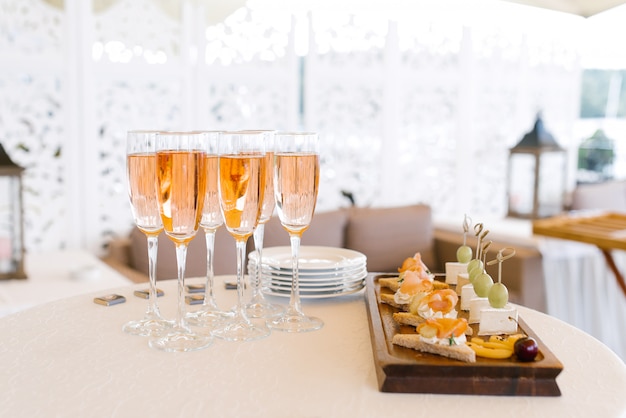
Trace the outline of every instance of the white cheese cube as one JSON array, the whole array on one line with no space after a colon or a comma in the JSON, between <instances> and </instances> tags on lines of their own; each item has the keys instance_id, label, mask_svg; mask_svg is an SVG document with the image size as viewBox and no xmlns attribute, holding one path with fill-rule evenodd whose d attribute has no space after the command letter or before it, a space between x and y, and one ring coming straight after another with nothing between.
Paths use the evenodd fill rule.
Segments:
<instances>
[{"instance_id":1,"label":"white cheese cube","mask_svg":"<svg viewBox=\"0 0 626 418\"><path fill-rule=\"evenodd\" d=\"M460 301L461 299L461 307L460 305L461 310L468 311L470 310L470 303L472 299L477 297L472 284L468 283L462 287Z\"/></svg>"},{"instance_id":2,"label":"white cheese cube","mask_svg":"<svg viewBox=\"0 0 626 418\"><path fill-rule=\"evenodd\" d=\"M482 309L481 311L479 329L478 335L513 334L517 332L518 324L518 311L513 305L508 304L503 308L494 308L490 306Z\"/></svg>"},{"instance_id":3,"label":"white cheese cube","mask_svg":"<svg viewBox=\"0 0 626 418\"><path fill-rule=\"evenodd\" d=\"M460 297L462 294L462 288L466 285L470 283L468 273L462 273L457 276L456 292Z\"/></svg>"},{"instance_id":4,"label":"white cheese cube","mask_svg":"<svg viewBox=\"0 0 626 418\"><path fill-rule=\"evenodd\" d=\"M457 285L457 279L458 275L463 273L467 273L467 269L468 263L450 262L445 262L445 270L446 274L445 283Z\"/></svg>"},{"instance_id":5,"label":"white cheese cube","mask_svg":"<svg viewBox=\"0 0 626 418\"><path fill-rule=\"evenodd\" d=\"M488 298L474 297L476 298L471 299L470 302L469 318L468 321L470 324L481 323L481 314L483 309L490 307L489 303Z\"/></svg>"}]
</instances>

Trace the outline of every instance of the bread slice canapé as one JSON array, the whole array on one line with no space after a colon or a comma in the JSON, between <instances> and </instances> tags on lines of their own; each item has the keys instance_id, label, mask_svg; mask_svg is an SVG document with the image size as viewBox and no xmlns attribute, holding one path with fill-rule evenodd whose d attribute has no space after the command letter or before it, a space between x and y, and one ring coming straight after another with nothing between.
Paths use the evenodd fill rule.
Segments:
<instances>
[{"instance_id":1,"label":"bread slice canap\u00e9","mask_svg":"<svg viewBox=\"0 0 626 418\"><path fill-rule=\"evenodd\" d=\"M434 344L423 341L419 334L395 334L392 340L393 344L416 350L423 352L439 355L465 362L473 363L476 362L476 354L470 347L465 344L449 345Z\"/></svg>"}]
</instances>

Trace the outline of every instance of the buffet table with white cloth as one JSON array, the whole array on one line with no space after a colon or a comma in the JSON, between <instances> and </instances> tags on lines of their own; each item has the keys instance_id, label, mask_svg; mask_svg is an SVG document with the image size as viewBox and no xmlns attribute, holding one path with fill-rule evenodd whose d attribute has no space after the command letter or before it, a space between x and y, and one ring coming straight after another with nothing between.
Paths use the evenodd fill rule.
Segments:
<instances>
[{"instance_id":1,"label":"buffet table with white cloth","mask_svg":"<svg viewBox=\"0 0 626 418\"><path fill-rule=\"evenodd\" d=\"M303 311L325 320L322 330L300 334L274 332L267 338L253 342L235 343L216 339L210 348L190 353L165 353L148 348L147 338L131 336L122 332L122 325L129 320L142 318L146 308L146 300L133 296L133 291L146 286L137 284L110 290L126 297L126 303L107 307L95 304L92 299L104 292L80 295L35 307L0 319L0 416L23 417L79 416L108 417L148 416L153 417L348 417L460 415L464 417L541 416L569 417L596 416L605 418L626 416L626 366L610 349L589 335L557 319L523 307L518 308L520 315L564 365L557 379L562 395L556 397L444 395L383 393L378 390L364 292L333 298L303 300ZM176 310L176 281L165 281L158 284L166 294L158 299L164 316L173 318ZM223 282L234 278L220 275L216 280L216 299L223 309L236 303L236 292L224 289ZM271 301L286 304L288 299L272 296ZM203 283L202 278L187 281Z\"/></svg>"}]
</instances>

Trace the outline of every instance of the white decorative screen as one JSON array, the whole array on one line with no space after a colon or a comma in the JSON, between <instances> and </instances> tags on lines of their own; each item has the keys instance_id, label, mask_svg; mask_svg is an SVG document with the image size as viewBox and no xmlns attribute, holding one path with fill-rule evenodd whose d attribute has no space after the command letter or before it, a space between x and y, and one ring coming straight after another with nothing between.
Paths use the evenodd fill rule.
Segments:
<instances>
[{"instance_id":1,"label":"white decorative screen","mask_svg":"<svg viewBox=\"0 0 626 418\"><path fill-rule=\"evenodd\" d=\"M25 168L23 175L23 201L25 213L25 245L28 251L61 248L69 246L69 230L74 227L69 221L72 205L69 189L77 179L72 178L72 149L68 142L68 107L65 94L68 82L64 67L63 58L66 19L63 11L38 0L11 1L0 0L0 55L2 59L2 69L0 73L0 142L15 163Z\"/></svg>"},{"instance_id":2,"label":"white decorative screen","mask_svg":"<svg viewBox=\"0 0 626 418\"><path fill-rule=\"evenodd\" d=\"M302 129L318 131L322 139L322 167L318 211L349 205L343 193L351 193L359 206L386 206L425 202L439 213L505 215L507 152L533 125L537 112L542 111L546 126L565 147L571 147L579 100L579 72L573 20L551 14L549 24L526 13L520 5L510 13L494 7L492 15L453 12L416 5L398 11L384 4L369 10L333 10L327 7L304 9L294 2L292 10L274 0L250 0L247 6L234 8L222 23L210 22L210 2L149 0L94 0L90 3L34 0L0 0L0 50L3 55L3 70L0 74L0 140L16 163L25 166L26 245L29 252L79 246L101 253L111 238L127 234L132 226L125 181L125 136L128 129Z\"/></svg>"}]
</instances>

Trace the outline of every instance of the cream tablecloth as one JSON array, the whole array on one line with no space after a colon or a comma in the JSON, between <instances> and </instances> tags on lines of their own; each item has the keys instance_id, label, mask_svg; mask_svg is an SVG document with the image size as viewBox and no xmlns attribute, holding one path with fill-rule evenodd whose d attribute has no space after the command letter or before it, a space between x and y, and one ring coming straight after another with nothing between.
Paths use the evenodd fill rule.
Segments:
<instances>
[{"instance_id":1,"label":"cream tablecloth","mask_svg":"<svg viewBox=\"0 0 626 418\"><path fill-rule=\"evenodd\" d=\"M301 334L274 333L264 340L245 343L233 343L217 340L208 349L190 353L162 353L150 349L145 338L126 335L120 330L125 321L143 316L147 301L132 296L133 289L143 286L135 285L115 289L129 300L124 304L108 307L93 304L93 297L102 293L81 295L32 308L0 319L0 416L7 417L209 417L310 417L455 416L488 418L505 416L534 417L626 417L626 366L615 354L599 341L562 321L522 307L519 313L564 364L564 370L556 380L563 394L559 397L508 397L380 393L377 386L364 296L362 292L340 298L304 301L304 310L323 319L325 323L323 330ZM173 317L175 310L175 281L159 283L166 293L159 301L166 316ZM217 281L217 296L220 306L229 307L235 302L236 292L224 290L221 276ZM287 299L273 298L285 304Z\"/></svg>"}]
</instances>

